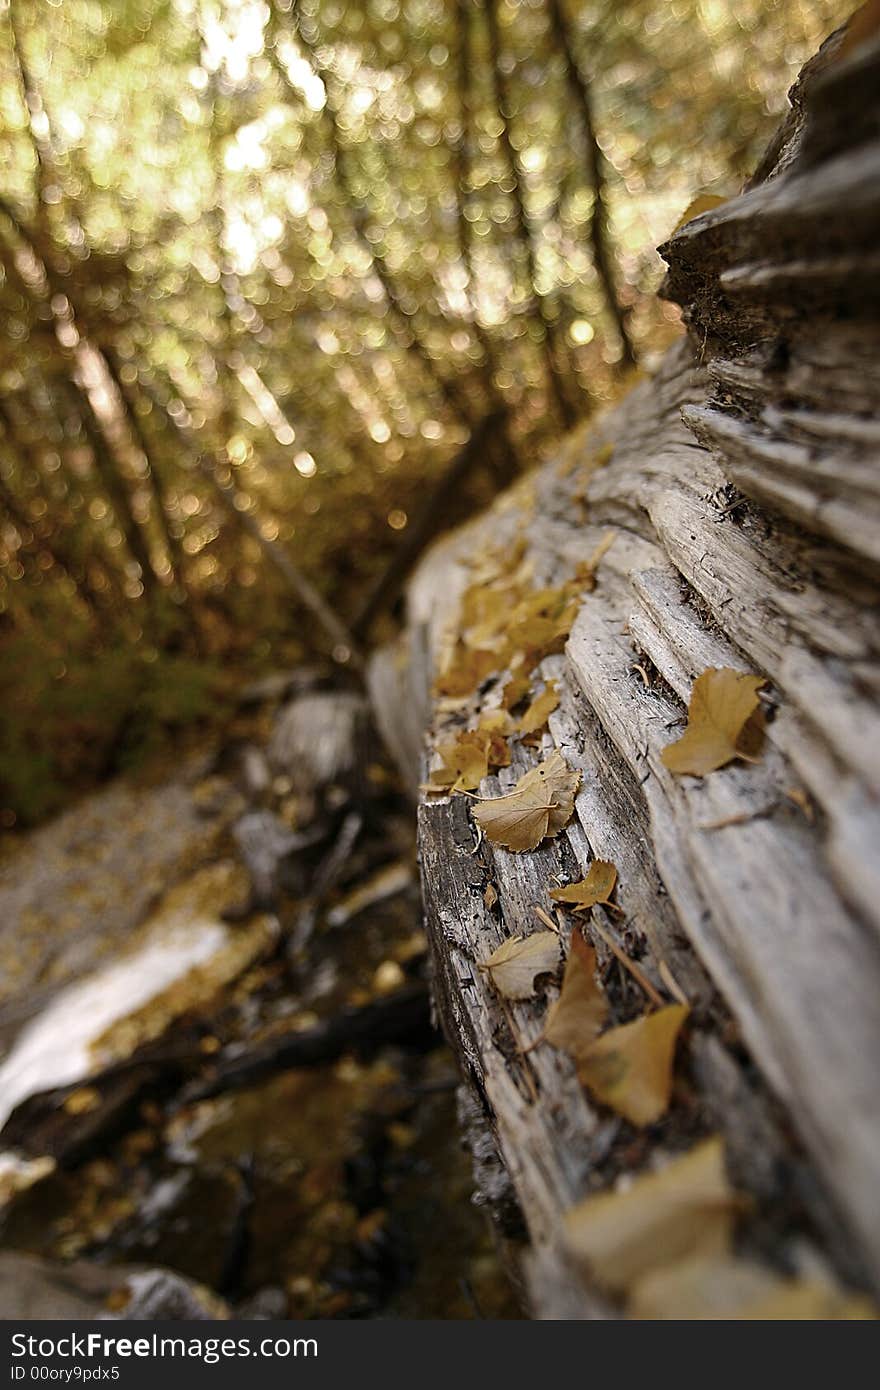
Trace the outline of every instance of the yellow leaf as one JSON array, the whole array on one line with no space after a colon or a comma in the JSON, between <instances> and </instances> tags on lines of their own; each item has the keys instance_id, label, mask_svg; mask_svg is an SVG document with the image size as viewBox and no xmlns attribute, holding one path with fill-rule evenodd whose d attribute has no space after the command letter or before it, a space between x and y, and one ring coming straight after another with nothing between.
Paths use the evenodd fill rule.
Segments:
<instances>
[{"instance_id":1,"label":"yellow leaf","mask_svg":"<svg viewBox=\"0 0 880 1390\"><path fill-rule=\"evenodd\" d=\"M782 1281L775 1291L738 1311L737 1318L744 1320L877 1320L878 1314L876 1306L866 1296L846 1295L817 1281L805 1280Z\"/></svg>"},{"instance_id":2,"label":"yellow leaf","mask_svg":"<svg viewBox=\"0 0 880 1390\"><path fill-rule=\"evenodd\" d=\"M596 980L596 954L594 949L584 941L579 929L572 934L560 995L548 1012L542 1039L577 1058L592 1042L607 1018L608 1006L604 993Z\"/></svg>"},{"instance_id":3,"label":"yellow leaf","mask_svg":"<svg viewBox=\"0 0 880 1390\"><path fill-rule=\"evenodd\" d=\"M546 836L553 837L568 823L573 811L574 797L580 782L580 773L570 770L556 750L548 759L522 776L512 791L505 796L485 800L474 807L474 817L490 841L518 852L534 849Z\"/></svg>"},{"instance_id":4,"label":"yellow leaf","mask_svg":"<svg viewBox=\"0 0 880 1390\"><path fill-rule=\"evenodd\" d=\"M596 1098L636 1125L643 1126L653 1123L665 1113L670 1100L675 1047L678 1033L689 1012L686 1006L675 1004L608 1031L595 1041L579 1058L578 1076Z\"/></svg>"},{"instance_id":5,"label":"yellow leaf","mask_svg":"<svg viewBox=\"0 0 880 1390\"><path fill-rule=\"evenodd\" d=\"M493 708L482 713L479 719L478 728L494 734L499 734L503 736L511 734L516 730L516 722L505 708Z\"/></svg>"},{"instance_id":6,"label":"yellow leaf","mask_svg":"<svg viewBox=\"0 0 880 1390\"><path fill-rule=\"evenodd\" d=\"M489 762L488 751L488 740L477 731L465 731L453 738L440 742L436 751L441 761L439 766L431 771L426 790L436 791L447 790L455 791L470 790L477 788L484 777L488 775Z\"/></svg>"},{"instance_id":7,"label":"yellow leaf","mask_svg":"<svg viewBox=\"0 0 880 1390\"><path fill-rule=\"evenodd\" d=\"M616 884L617 874L615 866L607 861L596 860L591 864L586 879L550 891L550 896L553 900L567 904L573 904L576 911L587 911L595 905L608 902Z\"/></svg>"},{"instance_id":8,"label":"yellow leaf","mask_svg":"<svg viewBox=\"0 0 880 1390\"><path fill-rule=\"evenodd\" d=\"M519 722L518 728L520 733L526 735L538 732L544 728L551 713L558 707L559 701L558 691L555 682L550 681L543 692L534 698Z\"/></svg>"},{"instance_id":9,"label":"yellow leaf","mask_svg":"<svg viewBox=\"0 0 880 1390\"><path fill-rule=\"evenodd\" d=\"M681 738L664 748L661 756L664 764L672 773L702 776L725 765L743 753L742 745L749 721L753 719L760 703L757 692L766 683L763 678L727 668L708 668L694 682L689 705L687 727Z\"/></svg>"},{"instance_id":10,"label":"yellow leaf","mask_svg":"<svg viewBox=\"0 0 880 1390\"><path fill-rule=\"evenodd\" d=\"M529 998L534 992L534 981L538 975L556 971L559 960L559 939L554 932L541 931L524 938L515 936L505 941L486 961L479 964L479 968L489 974L492 985L506 998L516 1000Z\"/></svg>"},{"instance_id":11,"label":"yellow leaf","mask_svg":"<svg viewBox=\"0 0 880 1390\"><path fill-rule=\"evenodd\" d=\"M472 694L486 678L502 665L496 652L484 650L469 650L460 646L455 648L451 658L434 683L434 695L457 698Z\"/></svg>"},{"instance_id":12,"label":"yellow leaf","mask_svg":"<svg viewBox=\"0 0 880 1390\"><path fill-rule=\"evenodd\" d=\"M478 723L478 731L486 741L489 766L495 768L509 765L511 761L510 751L505 737L516 731L516 723L506 709L495 708L482 714Z\"/></svg>"},{"instance_id":13,"label":"yellow leaf","mask_svg":"<svg viewBox=\"0 0 880 1390\"><path fill-rule=\"evenodd\" d=\"M694 198L688 205L676 224L673 230L675 232L698 216L726 203L728 198L708 193L703 193Z\"/></svg>"},{"instance_id":14,"label":"yellow leaf","mask_svg":"<svg viewBox=\"0 0 880 1390\"><path fill-rule=\"evenodd\" d=\"M759 1303L778 1291L783 1282L778 1274L764 1265L731 1255L718 1258L691 1258L657 1269L636 1282L631 1290L627 1310L629 1317L643 1320L694 1320L739 1318L743 1308Z\"/></svg>"},{"instance_id":15,"label":"yellow leaf","mask_svg":"<svg viewBox=\"0 0 880 1390\"><path fill-rule=\"evenodd\" d=\"M554 588L535 590L524 598L506 618L506 633L510 651L520 653L521 663L524 669L531 670L546 656L561 651L580 606L580 588L575 582Z\"/></svg>"},{"instance_id":16,"label":"yellow leaf","mask_svg":"<svg viewBox=\"0 0 880 1390\"><path fill-rule=\"evenodd\" d=\"M508 680L503 689L501 699L502 706L508 711L522 702L530 694L531 684L531 679L528 672L521 672L514 675Z\"/></svg>"},{"instance_id":17,"label":"yellow leaf","mask_svg":"<svg viewBox=\"0 0 880 1390\"><path fill-rule=\"evenodd\" d=\"M431 771L425 789L431 791L466 791L476 789L490 769L510 765L510 752L503 733L512 731L515 726L509 714L502 709L482 715L477 729L463 731L437 745L436 751L441 763Z\"/></svg>"},{"instance_id":18,"label":"yellow leaf","mask_svg":"<svg viewBox=\"0 0 880 1390\"><path fill-rule=\"evenodd\" d=\"M590 1196L569 1211L564 1221L567 1242L573 1258L592 1273L594 1278L612 1291L623 1291L651 1271L689 1257L727 1254L736 1213L743 1203L728 1183L724 1167L723 1144L718 1137L706 1141L659 1171L638 1177L626 1191Z\"/></svg>"}]
</instances>

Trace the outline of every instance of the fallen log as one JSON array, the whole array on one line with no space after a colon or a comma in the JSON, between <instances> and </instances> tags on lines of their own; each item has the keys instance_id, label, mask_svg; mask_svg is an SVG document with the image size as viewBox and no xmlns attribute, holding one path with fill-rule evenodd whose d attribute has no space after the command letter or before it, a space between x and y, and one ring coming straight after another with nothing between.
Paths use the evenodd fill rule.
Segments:
<instances>
[{"instance_id":1,"label":"fallen log","mask_svg":"<svg viewBox=\"0 0 880 1390\"><path fill-rule=\"evenodd\" d=\"M791 90L792 113L747 192L680 227L660 251L670 266L662 294L680 304L688 336L612 411L478 519L433 547L408 583L406 628L396 648L375 655L368 677L377 723L419 803L422 879L438 1010L519 1204L528 1234L523 1261L531 1306L539 1316L606 1316L613 1312L593 1281L573 1277L565 1214L586 1196L686 1149L704 1133L722 1133L730 1178L755 1201L739 1240L790 1272L801 1269L804 1249L835 1277L880 1290L880 1099L875 1080L880 1051L880 633L880 476L877 472L880 339L880 39L842 50L841 32L830 39ZM512 738L512 765L479 783L480 796L496 796L555 747L581 778L573 818L563 833L528 853L513 853L478 835L467 796L420 792L438 738L497 705L510 670L480 669L474 693L431 687L452 645L469 648L461 610L488 555L529 568L535 586L559 586L583 575L579 606L562 653L546 657L532 680L556 681L560 698L539 751ZM691 1011L677 1099L664 1121L639 1131L588 1097L565 1053L539 1045L549 991L517 1003L500 999L481 965L505 939L543 929L549 887L582 878L595 858L614 862L619 876L614 908L594 908L599 969L628 1005L618 957L631 958L663 999L687 998ZM713 666L762 676L766 731L762 756L698 777L674 775L662 754L681 731L695 678ZM611 531L614 539L594 574L590 559Z\"/></svg>"}]
</instances>

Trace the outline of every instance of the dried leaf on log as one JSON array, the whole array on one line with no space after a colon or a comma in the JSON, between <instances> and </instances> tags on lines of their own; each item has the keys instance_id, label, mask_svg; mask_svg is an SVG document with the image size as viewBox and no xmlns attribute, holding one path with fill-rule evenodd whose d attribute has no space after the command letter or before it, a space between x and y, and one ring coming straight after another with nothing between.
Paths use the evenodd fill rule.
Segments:
<instances>
[{"instance_id":1,"label":"dried leaf on log","mask_svg":"<svg viewBox=\"0 0 880 1390\"><path fill-rule=\"evenodd\" d=\"M515 936L502 943L485 962L479 963L479 968L488 974L493 985L506 999L521 1000L531 997L535 990L535 980L539 975L553 972L557 969L559 961L559 939L554 932L541 931L524 938Z\"/></svg>"},{"instance_id":2,"label":"dried leaf on log","mask_svg":"<svg viewBox=\"0 0 880 1390\"><path fill-rule=\"evenodd\" d=\"M653 1123L666 1112L671 1094L674 1056L678 1033L689 1012L686 1006L675 1004L608 1031L595 1041L579 1058L578 1076L596 1098L636 1125L643 1126Z\"/></svg>"},{"instance_id":3,"label":"dried leaf on log","mask_svg":"<svg viewBox=\"0 0 880 1390\"><path fill-rule=\"evenodd\" d=\"M675 226L674 231L678 231L682 227L695 218L724 204L728 199L722 196L707 193L703 193L696 196L687 206Z\"/></svg>"},{"instance_id":4,"label":"dried leaf on log","mask_svg":"<svg viewBox=\"0 0 880 1390\"><path fill-rule=\"evenodd\" d=\"M517 852L524 852L535 848L545 837L557 835L569 821L573 812L575 794L580 782L580 773L570 770L561 755L556 750L551 757L521 777L512 791L503 797L487 799L475 806L473 815L489 840Z\"/></svg>"},{"instance_id":5,"label":"dried leaf on log","mask_svg":"<svg viewBox=\"0 0 880 1390\"><path fill-rule=\"evenodd\" d=\"M719 1258L689 1258L654 1271L637 1282L631 1291L627 1309L629 1317L645 1320L694 1320L738 1318L745 1307L758 1304L778 1291L783 1281L773 1270L752 1260L726 1255Z\"/></svg>"},{"instance_id":6,"label":"dried leaf on log","mask_svg":"<svg viewBox=\"0 0 880 1390\"><path fill-rule=\"evenodd\" d=\"M558 689L555 682L550 681L543 692L535 697L519 721L518 730L521 734L526 735L537 733L544 728L551 713L558 707L559 701Z\"/></svg>"},{"instance_id":7,"label":"dried leaf on log","mask_svg":"<svg viewBox=\"0 0 880 1390\"><path fill-rule=\"evenodd\" d=\"M742 745L747 725L753 720L760 703L757 692L765 683L763 678L727 668L708 668L694 682L689 705L687 727L682 737L662 750L662 759L665 766L674 773L702 776L723 766L746 752Z\"/></svg>"},{"instance_id":8,"label":"dried leaf on log","mask_svg":"<svg viewBox=\"0 0 880 1390\"><path fill-rule=\"evenodd\" d=\"M623 1292L649 1272L689 1257L722 1255L728 1253L735 1217L743 1201L728 1184L724 1163L723 1141L718 1136L702 1143L682 1158L674 1160L660 1171L640 1176L627 1190L591 1196L571 1209L565 1218L567 1243L573 1258L609 1290Z\"/></svg>"},{"instance_id":9,"label":"dried leaf on log","mask_svg":"<svg viewBox=\"0 0 880 1390\"><path fill-rule=\"evenodd\" d=\"M543 1040L577 1058L591 1045L607 1018L608 1004L604 994L596 979L596 952L583 938L579 930L575 930L572 934L560 995L548 1012L543 1035Z\"/></svg>"},{"instance_id":10,"label":"dried leaf on log","mask_svg":"<svg viewBox=\"0 0 880 1390\"><path fill-rule=\"evenodd\" d=\"M484 717L477 729L464 731L439 743L436 750L441 765L431 771L426 789L432 791L466 791L476 789L491 768L509 765L510 753L502 729L509 728L510 720L505 711L498 711Z\"/></svg>"},{"instance_id":11,"label":"dried leaf on log","mask_svg":"<svg viewBox=\"0 0 880 1390\"><path fill-rule=\"evenodd\" d=\"M594 860L585 879L550 891L550 896L553 900L573 906L576 912L589 910L595 905L608 903L615 886L617 878L616 868L610 861Z\"/></svg>"}]
</instances>

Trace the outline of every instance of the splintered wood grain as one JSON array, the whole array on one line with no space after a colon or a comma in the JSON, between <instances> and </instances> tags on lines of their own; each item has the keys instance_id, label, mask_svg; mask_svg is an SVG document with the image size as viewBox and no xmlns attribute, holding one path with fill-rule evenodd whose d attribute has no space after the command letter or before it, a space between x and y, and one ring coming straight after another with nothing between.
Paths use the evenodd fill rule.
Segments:
<instances>
[{"instance_id":1,"label":"splintered wood grain","mask_svg":"<svg viewBox=\"0 0 880 1390\"><path fill-rule=\"evenodd\" d=\"M692 1071L707 1119L722 1130L738 1181L763 1201L784 1199L783 1173L795 1174L810 1233L839 1269L880 1283L880 854L880 483L877 470L880 393L880 138L876 121L880 41L840 60L837 38L808 67L794 92L795 108L749 192L683 226L662 250L670 265L664 293L680 302L690 334L618 406L485 514L431 550L410 583L407 642L421 641L420 658L380 685L385 725L406 732L411 780L420 721L430 723L430 666L455 624L472 554L524 540L536 585L568 580L611 528L616 533L593 592L586 592L564 654L543 663L561 695L541 752L516 749L513 766L480 788L493 796L555 746L582 778L570 827L533 854L511 854L477 838L465 797L434 799L419 808L423 884L439 1009L507 1169L533 1245L526 1266L533 1308L542 1316L608 1316L611 1309L573 1280L560 1236L564 1210L606 1181L603 1166L621 1124L587 1102L565 1057L534 1043L556 983L545 982L535 1000L503 1004L478 966L508 936L544 929L535 912L551 883L582 877L594 857L617 864L619 914L599 919L623 934L653 988L680 992L693 1006ZM682 733L693 680L711 665L765 677L766 734L761 762L733 764L702 779L672 776L661 751Z\"/></svg>"}]
</instances>

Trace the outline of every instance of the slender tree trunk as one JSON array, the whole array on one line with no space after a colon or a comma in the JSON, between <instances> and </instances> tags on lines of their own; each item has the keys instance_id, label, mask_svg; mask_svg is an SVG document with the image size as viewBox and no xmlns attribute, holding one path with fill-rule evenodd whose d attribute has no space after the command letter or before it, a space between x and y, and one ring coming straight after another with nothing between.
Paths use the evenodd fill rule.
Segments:
<instances>
[{"instance_id":1,"label":"slender tree trunk","mask_svg":"<svg viewBox=\"0 0 880 1390\"><path fill-rule=\"evenodd\" d=\"M0 475L0 507L7 515L15 527L24 546L38 554L43 551L50 556L54 567L73 584L77 597L94 621L99 623L101 614L86 575L79 566L64 553L65 548L59 536L46 537L39 534L38 524L29 516L26 504L18 498L4 479Z\"/></svg>"},{"instance_id":2,"label":"slender tree trunk","mask_svg":"<svg viewBox=\"0 0 880 1390\"><path fill-rule=\"evenodd\" d=\"M458 61L458 80L461 133L453 148L453 179L455 188L459 250L467 278L467 288L472 328L480 346L485 366L485 382L493 416L497 417L498 436L493 453L500 463L496 470L500 479L507 479L517 471L517 456L511 433L509 413L503 394L497 383L497 360L491 338L481 321L474 293L476 278L474 265L472 224L467 216L470 199L473 128L472 95L472 0L456 0L456 42Z\"/></svg>"},{"instance_id":3,"label":"slender tree trunk","mask_svg":"<svg viewBox=\"0 0 880 1390\"><path fill-rule=\"evenodd\" d=\"M566 78L573 106L579 115L584 138L587 175L593 194L593 204L589 226L589 237L594 265L601 287L607 311L614 324L621 348L621 362L626 367L634 366L636 358L625 311L618 297L613 251L606 202L607 162L597 139L590 85L578 62L564 9L563 0L547 0L548 11L554 36L564 59Z\"/></svg>"},{"instance_id":4,"label":"slender tree trunk","mask_svg":"<svg viewBox=\"0 0 880 1390\"><path fill-rule=\"evenodd\" d=\"M63 363L68 389L76 396L78 413L91 450L97 474L108 497L130 553L141 571L141 580L146 594L152 594L156 587L156 576L151 563L145 534L133 511L127 482L123 479L117 459L95 414L88 390L79 378L74 356L58 341L57 356ZM63 280L56 280L55 270L45 259L25 225L6 201L0 198L0 210L11 224L16 234L35 256L45 278L45 287L41 294L31 283L25 286L33 304L38 308L49 303L56 328L60 327L63 318L73 326L83 321L77 317L75 302ZM53 302L56 291L68 306L62 315L57 311ZM100 366L107 373L106 363L100 353L92 347Z\"/></svg>"},{"instance_id":5,"label":"slender tree trunk","mask_svg":"<svg viewBox=\"0 0 880 1390\"><path fill-rule=\"evenodd\" d=\"M480 346L487 369L487 386L493 408L503 406L503 400L495 378L497 366L494 348L489 335L480 320L473 294L476 279L474 270L472 225L466 216L470 201L471 171L471 150L473 135L472 89L472 0L456 0L457 72L461 133L453 148L453 159L459 250L466 273L473 329Z\"/></svg>"},{"instance_id":6,"label":"slender tree trunk","mask_svg":"<svg viewBox=\"0 0 880 1390\"><path fill-rule=\"evenodd\" d=\"M280 575L299 603L310 612L332 643L331 654L338 663L360 670L363 664L363 657L351 632L332 608L292 560L282 545L268 539L258 518L236 506L237 488L223 478L222 472L226 465L225 459L215 461L204 453L195 434L173 416L152 385L144 382L143 389L176 439L182 444L193 464L208 483L217 500L242 531L251 538Z\"/></svg>"},{"instance_id":7,"label":"slender tree trunk","mask_svg":"<svg viewBox=\"0 0 880 1390\"><path fill-rule=\"evenodd\" d=\"M124 537L127 548L138 567L145 595L151 599L156 593L156 575L153 569L144 532L134 513L128 488L120 473L118 463L111 450L86 390L77 386L80 419L98 477L111 504L116 521Z\"/></svg>"},{"instance_id":8,"label":"slender tree trunk","mask_svg":"<svg viewBox=\"0 0 880 1390\"><path fill-rule=\"evenodd\" d=\"M172 582L177 585L189 602L193 601L186 574L186 561L180 539L174 532L174 520L169 510L162 482L157 469L155 454L143 428L138 411L137 395L123 379L122 366L114 348L104 343L101 350L109 374L116 388L125 416L126 424L134 444L147 460L148 470L145 481L150 489L153 515L159 528L171 569Z\"/></svg>"},{"instance_id":9,"label":"slender tree trunk","mask_svg":"<svg viewBox=\"0 0 880 1390\"><path fill-rule=\"evenodd\" d=\"M493 432L502 428L504 419L503 405L498 413L489 415L475 430L468 441L450 462L434 487L429 490L422 504L411 521L389 564L365 599L352 624L353 631L358 638L366 636L376 618L396 601L411 570L431 540L443 526L455 494L492 444Z\"/></svg>"},{"instance_id":10,"label":"slender tree trunk","mask_svg":"<svg viewBox=\"0 0 880 1390\"><path fill-rule=\"evenodd\" d=\"M333 155L336 178L352 219L353 227L361 245L369 257L372 268L383 289L388 306L396 322L405 334L409 352L420 365L421 370L441 396L452 414L466 424L472 423L473 412L459 386L441 373L435 360L414 328L411 316L405 310L385 256L373 243L367 234L369 215L365 203L356 192L350 170L350 157L340 129L337 109L332 95L330 75L319 61L315 43L305 35L298 1L294 0L291 11L296 25L296 34L314 70L324 83L326 94L323 116L329 142ZM293 90L287 73L274 44L269 45L268 54L277 72L288 89ZM277 9L274 2L271 6L274 30L278 29Z\"/></svg>"},{"instance_id":11,"label":"slender tree trunk","mask_svg":"<svg viewBox=\"0 0 880 1390\"><path fill-rule=\"evenodd\" d=\"M16 70L29 133L36 162L36 181L37 215L42 221L47 212L48 204L44 196L47 187L53 180L53 163L48 128L48 120L41 94L32 74L24 51L20 23L20 0L9 0L8 16L11 38L11 50Z\"/></svg>"},{"instance_id":12,"label":"slender tree trunk","mask_svg":"<svg viewBox=\"0 0 880 1390\"><path fill-rule=\"evenodd\" d=\"M490 49L493 87L501 125L499 139L511 180L511 200L514 233L526 270L530 294L541 325L544 362L550 390L562 423L568 429L578 419L568 395L561 363L564 359L564 349L559 342L558 327L551 313L547 297L541 293L538 282L537 250L525 203L523 188L524 176L511 134L512 104L510 87L503 65L497 9L498 0L486 0L485 9Z\"/></svg>"}]
</instances>

